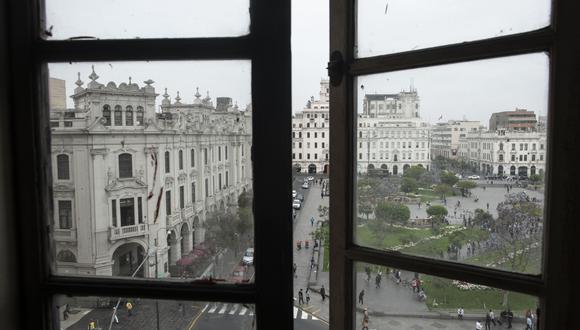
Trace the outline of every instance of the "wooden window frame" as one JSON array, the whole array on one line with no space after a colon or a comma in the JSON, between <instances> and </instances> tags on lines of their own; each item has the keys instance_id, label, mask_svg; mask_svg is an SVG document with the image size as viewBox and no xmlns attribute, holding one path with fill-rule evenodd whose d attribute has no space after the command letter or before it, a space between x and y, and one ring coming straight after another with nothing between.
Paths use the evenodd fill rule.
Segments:
<instances>
[{"instance_id":1,"label":"wooden window frame","mask_svg":"<svg viewBox=\"0 0 580 330\"><path fill-rule=\"evenodd\" d=\"M570 0L552 1L552 26L538 30L507 36L392 54L363 58L354 58L356 0L335 0L330 4L330 53L339 52L343 59L333 71L342 81L334 84L331 77L330 106L332 112L330 138L332 147L330 179L332 183L330 202L330 218L332 222L330 229L330 323L333 329L350 329L354 327L355 296L354 289L355 278L353 268L356 261L390 266L431 275L461 280L534 295L540 297L541 329L562 329L574 326L574 302L579 293L579 287L573 279L580 278L580 272L577 260L580 250L576 243L580 228L575 223L580 216L580 209L571 197L579 194L580 176L573 169L575 155L579 154L577 126L580 122L580 79L578 72L580 65L580 48L578 41L580 4ZM549 111L549 153L546 175L547 179L542 274L538 276L514 273L393 252L384 252L356 245L353 238L356 164L356 141L355 80L358 75L379 73L537 52L550 52Z\"/></svg>"},{"instance_id":2,"label":"wooden window frame","mask_svg":"<svg viewBox=\"0 0 580 330\"><path fill-rule=\"evenodd\" d=\"M52 301L56 294L135 297L205 301L220 301L255 304L257 329L292 329L292 239L290 191L291 163L290 155L291 105L290 0L271 1L263 0L249 0L250 34L238 37L158 39L102 40L43 40L40 36L41 31L47 31L43 11L44 5L41 0L24 0L7 4L6 22L9 47L6 51L10 67L8 82L10 86L8 93L10 106L20 110L10 116L10 139L13 146L12 173L14 208L20 210L13 219L19 239L17 244L20 301L18 310L23 312L20 323L22 329L57 329L58 319ZM191 60L250 60L252 65L251 82L253 111L252 125L261 129L253 131L251 151L253 178L254 209L255 284L241 285L214 285L157 281L146 279L93 278L57 276L51 274L52 257L46 252L51 243L46 215L53 214L50 138L48 103L48 62L117 61ZM25 317L24 311L35 314L35 318ZM277 77L277 84L271 84L271 76ZM272 169L271 163L286 164ZM275 111L271 110L270 104L279 104ZM270 221L274 213L280 221Z\"/></svg>"}]
</instances>

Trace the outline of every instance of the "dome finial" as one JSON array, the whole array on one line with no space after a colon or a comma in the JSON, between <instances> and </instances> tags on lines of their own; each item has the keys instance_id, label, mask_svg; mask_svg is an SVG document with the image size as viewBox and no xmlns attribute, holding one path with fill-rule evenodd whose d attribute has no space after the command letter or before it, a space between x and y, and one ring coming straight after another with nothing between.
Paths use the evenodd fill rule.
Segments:
<instances>
[{"instance_id":1,"label":"dome finial","mask_svg":"<svg viewBox=\"0 0 580 330\"><path fill-rule=\"evenodd\" d=\"M169 97L169 95L167 91L167 88L163 89L165 90L164 94L162 96L166 99L170 98Z\"/></svg>"},{"instance_id":2,"label":"dome finial","mask_svg":"<svg viewBox=\"0 0 580 330\"><path fill-rule=\"evenodd\" d=\"M89 77L92 81L96 81L99 77L95 72L94 67L94 65L92 65L92 72L90 76Z\"/></svg>"},{"instance_id":3,"label":"dome finial","mask_svg":"<svg viewBox=\"0 0 580 330\"><path fill-rule=\"evenodd\" d=\"M129 76L129 85L131 85L132 81L132 77Z\"/></svg>"},{"instance_id":4,"label":"dome finial","mask_svg":"<svg viewBox=\"0 0 580 330\"><path fill-rule=\"evenodd\" d=\"M77 75L77 81L74 83L79 87L81 87L83 85L83 81L80 78L80 72L78 72Z\"/></svg>"},{"instance_id":5,"label":"dome finial","mask_svg":"<svg viewBox=\"0 0 580 330\"><path fill-rule=\"evenodd\" d=\"M196 87L196 92L195 96L198 100L201 96L201 94L199 92L199 87Z\"/></svg>"},{"instance_id":6,"label":"dome finial","mask_svg":"<svg viewBox=\"0 0 580 330\"><path fill-rule=\"evenodd\" d=\"M180 103L181 97L180 99L179 91L177 91L177 95L175 99L176 101L176 103Z\"/></svg>"}]
</instances>

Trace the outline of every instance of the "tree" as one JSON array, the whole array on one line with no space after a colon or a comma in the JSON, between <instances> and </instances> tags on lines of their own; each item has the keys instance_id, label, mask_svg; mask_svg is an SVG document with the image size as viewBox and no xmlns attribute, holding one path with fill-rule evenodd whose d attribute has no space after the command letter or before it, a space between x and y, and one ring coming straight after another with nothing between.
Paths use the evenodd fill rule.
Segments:
<instances>
[{"instance_id":1,"label":"tree","mask_svg":"<svg viewBox=\"0 0 580 330\"><path fill-rule=\"evenodd\" d=\"M391 227L396 223L403 224L407 222L410 217L410 210L406 205L392 202L381 202L375 209L375 218L368 222L369 229L372 231L374 236L382 243L390 227Z\"/></svg>"},{"instance_id":2,"label":"tree","mask_svg":"<svg viewBox=\"0 0 580 330\"><path fill-rule=\"evenodd\" d=\"M426 213L430 216L431 220L432 229L440 228L438 227L443 224L445 218L448 214L448 210L443 206L439 205L432 205L434 206L429 206L426 211Z\"/></svg>"},{"instance_id":3,"label":"tree","mask_svg":"<svg viewBox=\"0 0 580 330\"><path fill-rule=\"evenodd\" d=\"M252 195L248 192L243 192L239 195L238 200L238 207L243 208L252 206Z\"/></svg>"},{"instance_id":4,"label":"tree","mask_svg":"<svg viewBox=\"0 0 580 330\"><path fill-rule=\"evenodd\" d=\"M369 215L373 213L373 207L371 203L369 201L365 200L361 201L359 198L358 208L358 212L364 214L366 217L368 221L369 219Z\"/></svg>"},{"instance_id":5,"label":"tree","mask_svg":"<svg viewBox=\"0 0 580 330\"><path fill-rule=\"evenodd\" d=\"M494 220L492 215L488 212L478 208L474 212L474 216L473 220L472 225L480 228L488 230L490 228L491 228L495 221Z\"/></svg>"},{"instance_id":6,"label":"tree","mask_svg":"<svg viewBox=\"0 0 580 330\"><path fill-rule=\"evenodd\" d=\"M417 190L418 186L417 181L415 178L409 177L404 177L402 180L400 190L406 193L409 193Z\"/></svg>"},{"instance_id":7,"label":"tree","mask_svg":"<svg viewBox=\"0 0 580 330\"><path fill-rule=\"evenodd\" d=\"M474 188L478 185L475 182L466 180L462 180L462 181L457 182L456 186L460 189L462 196L465 197L469 195L469 190Z\"/></svg>"},{"instance_id":8,"label":"tree","mask_svg":"<svg viewBox=\"0 0 580 330\"><path fill-rule=\"evenodd\" d=\"M417 181L419 181L426 171L422 166L411 166L404 172L403 177L406 178L411 178Z\"/></svg>"},{"instance_id":9,"label":"tree","mask_svg":"<svg viewBox=\"0 0 580 330\"><path fill-rule=\"evenodd\" d=\"M434 191L441 196L441 199L445 199L446 196L451 194L453 191L451 187L447 184L439 184L435 186Z\"/></svg>"},{"instance_id":10,"label":"tree","mask_svg":"<svg viewBox=\"0 0 580 330\"><path fill-rule=\"evenodd\" d=\"M542 176L538 174L532 174L534 175L530 175L529 179L533 184L537 184L542 182L543 180Z\"/></svg>"},{"instance_id":11,"label":"tree","mask_svg":"<svg viewBox=\"0 0 580 330\"><path fill-rule=\"evenodd\" d=\"M455 185L459 180L455 175L453 172L447 171L445 171L440 174L441 183L451 186Z\"/></svg>"}]
</instances>

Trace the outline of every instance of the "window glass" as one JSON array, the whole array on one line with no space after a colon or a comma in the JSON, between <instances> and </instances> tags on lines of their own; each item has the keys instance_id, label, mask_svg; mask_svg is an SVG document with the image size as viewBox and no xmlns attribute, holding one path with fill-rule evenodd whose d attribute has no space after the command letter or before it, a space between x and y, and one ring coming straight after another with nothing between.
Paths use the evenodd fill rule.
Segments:
<instances>
[{"instance_id":1,"label":"window glass","mask_svg":"<svg viewBox=\"0 0 580 330\"><path fill-rule=\"evenodd\" d=\"M500 328L537 329L539 300L537 297L487 286L481 285L377 265L358 262L355 266L355 294L353 298L355 306L355 328L360 329L367 324L369 329L496 329ZM529 321L533 325L529 328L525 327Z\"/></svg>"},{"instance_id":2,"label":"window glass","mask_svg":"<svg viewBox=\"0 0 580 330\"><path fill-rule=\"evenodd\" d=\"M546 163L528 155L545 153L512 146L546 142L548 59L544 53L510 57L358 77L357 109L358 131L357 187L355 241L364 246L518 272L537 274L541 271L544 215L544 191ZM412 132L411 145L422 145L414 151L425 155L420 158L400 147L401 131ZM397 141L388 159L376 159L375 154L377 142ZM394 101L404 104L401 109L374 110L368 105ZM510 151L500 150L500 143L513 143ZM465 127L469 133L460 136L454 127ZM379 132L396 137L386 139Z\"/></svg>"},{"instance_id":3,"label":"window glass","mask_svg":"<svg viewBox=\"0 0 580 330\"><path fill-rule=\"evenodd\" d=\"M551 8L549 0L514 0L507 2L499 0L487 1L473 1L449 0L429 2L420 0L396 0L387 2L376 0L361 0L356 2L356 16L357 14L355 57L365 57L407 51L443 45L504 36L538 29L549 25Z\"/></svg>"},{"instance_id":4,"label":"window glass","mask_svg":"<svg viewBox=\"0 0 580 330\"><path fill-rule=\"evenodd\" d=\"M59 328L72 330L111 329L219 329L249 330L253 329L256 321L255 306L251 304L237 303L165 300L159 300L139 298L95 297L85 297L57 295L54 299L54 305L58 312ZM244 274L238 273L236 277L243 278Z\"/></svg>"},{"instance_id":5,"label":"window glass","mask_svg":"<svg viewBox=\"0 0 580 330\"><path fill-rule=\"evenodd\" d=\"M50 39L87 38L110 39L155 38L175 38L240 36L249 33L249 27L250 21L248 0L216 0L209 2L194 2L183 0L172 0L165 2L161 5L153 0L130 0L126 1L104 0L95 5L84 2L74 2L63 0L49 0L45 2L46 12L46 26L50 26L49 34L44 36Z\"/></svg>"},{"instance_id":6,"label":"window glass","mask_svg":"<svg viewBox=\"0 0 580 330\"><path fill-rule=\"evenodd\" d=\"M53 164L55 168L53 182L55 218L50 220L55 257L65 247L75 261L53 262L53 273L84 276L114 276L184 280L213 278L219 283L231 283L236 281L231 274L235 267L242 267L247 281L253 281L253 257L244 257L244 252L253 248L253 203L251 154L242 150L252 146L251 61L153 61L149 62L78 63L49 64L50 79L62 81L63 88L50 90L51 98L66 106L49 109L51 118L69 116L72 127L54 127L51 134ZM195 150L202 150L203 166L197 170L186 165L195 163ZM113 111L113 126L102 116L105 110ZM155 273L155 255L160 263ZM72 166L68 165L73 158L79 161ZM220 151L213 162L208 158Z\"/></svg>"}]
</instances>

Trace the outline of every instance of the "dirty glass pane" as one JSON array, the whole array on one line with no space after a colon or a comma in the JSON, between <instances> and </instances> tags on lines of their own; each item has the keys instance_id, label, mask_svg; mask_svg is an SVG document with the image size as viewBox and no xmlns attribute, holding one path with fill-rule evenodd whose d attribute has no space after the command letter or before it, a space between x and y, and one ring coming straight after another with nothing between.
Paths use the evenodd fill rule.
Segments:
<instances>
[{"instance_id":1,"label":"dirty glass pane","mask_svg":"<svg viewBox=\"0 0 580 330\"><path fill-rule=\"evenodd\" d=\"M359 262L355 264L355 294L353 298L355 306L355 329L360 329L367 325L369 329L444 329L455 330L512 328L517 329L537 329L539 299L534 296L435 276L422 274L394 268ZM526 328L528 321L532 327Z\"/></svg>"},{"instance_id":2,"label":"dirty glass pane","mask_svg":"<svg viewBox=\"0 0 580 330\"><path fill-rule=\"evenodd\" d=\"M256 314L255 316L255 305L238 303L162 300L135 298L101 297L73 297L61 295L54 297L55 310L58 314L59 325L61 329L76 330L88 330L117 329L130 330L153 329L190 330L197 329L235 329L244 330L254 329Z\"/></svg>"},{"instance_id":3,"label":"dirty glass pane","mask_svg":"<svg viewBox=\"0 0 580 330\"><path fill-rule=\"evenodd\" d=\"M547 134L548 57L542 53L364 76L357 78L356 178L357 182L355 242L364 246L518 272L536 274L541 271L544 213Z\"/></svg>"},{"instance_id":4,"label":"dirty glass pane","mask_svg":"<svg viewBox=\"0 0 580 330\"><path fill-rule=\"evenodd\" d=\"M169 279L186 281L211 279L223 283L246 283L254 280L253 259L252 169L250 153L252 138L252 114L250 84L250 61L200 61L196 62L130 62L49 64L50 113L54 211L49 221L51 230L53 270L57 275L112 276ZM128 114L139 120L126 121Z\"/></svg>"},{"instance_id":5,"label":"dirty glass pane","mask_svg":"<svg viewBox=\"0 0 580 330\"><path fill-rule=\"evenodd\" d=\"M539 29L549 25L551 8L549 0L479 1L446 0L440 1L412 0L393 0L389 1L371 0L359 0L357 4L357 15L355 57L366 57L412 50L508 35Z\"/></svg>"},{"instance_id":6,"label":"dirty glass pane","mask_svg":"<svg viewBox=\"0 0 580 330\"><path fill-rule=\"evenodd\" d=\"M105 0L97 2L57 0L47 0L45 4L46 10L46 24L48 31L44 36L49 39L90 38L105 39L164 38L216 37L237 36L248 34L250 21L248 0L217 0L201 2L197 1L172 0L161 2L150 0L130 1Z\"/></svg>"}]
</instances>

